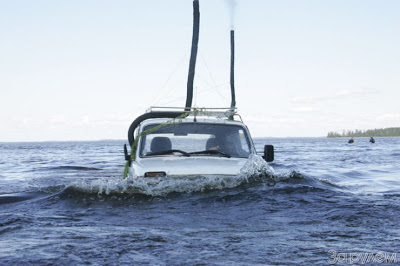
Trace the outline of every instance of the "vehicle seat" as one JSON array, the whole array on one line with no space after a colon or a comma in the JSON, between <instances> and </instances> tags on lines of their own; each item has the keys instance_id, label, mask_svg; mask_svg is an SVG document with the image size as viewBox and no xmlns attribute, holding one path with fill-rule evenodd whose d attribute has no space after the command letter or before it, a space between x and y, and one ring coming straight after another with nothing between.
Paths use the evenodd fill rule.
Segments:
<instances>
[{"instance_id":1,"label":"vehicle seat","mask_svg":"<svg viewBox=\"0 0 400 266\"><path fill-rule=\"evenodd\" d=\"M154 137L152 140L150 150L151 148L151 152L156 153L154 152L159 152L169 150L171 150L172 146L171 141L168 137Z\"/></svg>"},{"instance_id":2,"label":"vehicle seat","mask_svg":"<svg viewBox=\"0 0 400 266\"><path fill-rule=\"evenodd\" d=\"M206 150L210 150L213 147L217 147L218 145L218 143L216 139L215 138L211 138L207 140L206 146Z\"/></svg>"}]
</instances>

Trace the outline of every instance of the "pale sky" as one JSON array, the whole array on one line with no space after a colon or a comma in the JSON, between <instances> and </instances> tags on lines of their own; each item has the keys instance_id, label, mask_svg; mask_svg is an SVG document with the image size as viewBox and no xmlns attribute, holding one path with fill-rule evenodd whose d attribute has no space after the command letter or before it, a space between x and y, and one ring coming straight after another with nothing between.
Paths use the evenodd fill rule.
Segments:
<instances>
[{"instance_id":1,"label":"pale sky","mask_svg":"<svg viewBox=\"0 0 400 266\"><path fill-rule=\"evenodd\" d=\"M230 55L229 32L233 23L236 37L236 99L238 108L253 137L306 137L325 136L330 131L341 131L345 129L368 129L400 126L400 0L237 0L233 10L231 0L200 0L200 39L195 81L195 93L194 104L198 107L222 107L230 105L229 69ZM152 105L173 106L184 106L186 98L186 85L192 34L192 0L117 0L113 1L87 0L54 1L50 0L0 0L0 141L32 141L126 139L130 123Z\"/></svg>"}]
</instances>

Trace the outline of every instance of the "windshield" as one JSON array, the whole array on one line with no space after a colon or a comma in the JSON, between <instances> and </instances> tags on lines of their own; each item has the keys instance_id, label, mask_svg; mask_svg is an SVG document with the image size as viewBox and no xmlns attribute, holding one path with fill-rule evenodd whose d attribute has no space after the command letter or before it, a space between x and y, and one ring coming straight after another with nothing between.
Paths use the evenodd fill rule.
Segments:
<instances>
[{"instance_id":1,"label":"windshield","mask_svg":"<svg viewBox=\"0 0 400 266\"><path fill-rule=\"evenodd\" d=\"M140 157L165 155L192 156L214 156L237 157L247 158L251 152L251 144L246 130L242 127L234 125L218 124L192 123L182 123L178 124L173 124L164 126L142 137L140 148ZM144 127L143 131L149 130L159 125L155 124Z\"/></svg>"}]
</instances>

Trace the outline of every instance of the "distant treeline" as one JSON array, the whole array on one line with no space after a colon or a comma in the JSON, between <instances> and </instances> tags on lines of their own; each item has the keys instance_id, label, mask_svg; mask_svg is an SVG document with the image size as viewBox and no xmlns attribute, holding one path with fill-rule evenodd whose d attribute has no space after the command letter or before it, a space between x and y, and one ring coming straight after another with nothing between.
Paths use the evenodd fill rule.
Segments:
<instances>
[{"instance_id":1,"label":"distant treeline","mask_svg":"<svg viewBox=\"0 0 400 266\"><path fill-rule=\"evenodd\" d=\"M393 137L400 136L400 128L396 126L396 128L372 129L368 130L357 130L351 131L353 130L345 130L344 129L342 133L334 132L329 132L327 136L328 138L345 137Z\"/></svg>"}]
</instances>

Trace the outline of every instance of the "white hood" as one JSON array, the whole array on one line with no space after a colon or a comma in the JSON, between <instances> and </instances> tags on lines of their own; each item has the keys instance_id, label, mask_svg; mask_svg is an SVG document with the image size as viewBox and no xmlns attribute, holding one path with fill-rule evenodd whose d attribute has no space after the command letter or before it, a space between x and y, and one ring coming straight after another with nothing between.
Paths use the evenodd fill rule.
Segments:
<instances>
[{"instance_id":1,"label":"white hood","mask_svg":"<svg viewBox=\"0 0 400 266\"><path fill-rule=\"evenodd\" d=\"M190 176L227 175L236 175L240 173L240 170L244 165L248 159L246 158L234 158L212 157L192 157L188 158L171 156L172 157L161 157L141 159L132 164L133 169L136 176L144 176L144 172L165 172L169 176Z\"/></svg>"}]
</instances>

